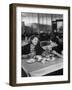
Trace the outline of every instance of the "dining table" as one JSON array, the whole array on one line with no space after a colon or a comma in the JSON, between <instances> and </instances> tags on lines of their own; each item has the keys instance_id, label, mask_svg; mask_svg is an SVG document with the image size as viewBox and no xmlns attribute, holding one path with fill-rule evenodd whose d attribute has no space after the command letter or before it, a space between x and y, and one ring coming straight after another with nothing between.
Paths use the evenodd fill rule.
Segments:
<instances>
[{"instance_id":1,"label":"dining table","mask_svg":"<svg viewBox=\"0 0 72 90\"><path fill-rule=\"evenodd\" d=\"M46 74L54 72L58 70L63 69L63 58L55 57L55 60L51 60L45 61L45 63L40 62L36 61L32 63L27 63L27 60L29 59L22 59L21 66L21 67L28 75L29 73L31 77L38 76L42 76Z\"/></svg>"}]
</instances>

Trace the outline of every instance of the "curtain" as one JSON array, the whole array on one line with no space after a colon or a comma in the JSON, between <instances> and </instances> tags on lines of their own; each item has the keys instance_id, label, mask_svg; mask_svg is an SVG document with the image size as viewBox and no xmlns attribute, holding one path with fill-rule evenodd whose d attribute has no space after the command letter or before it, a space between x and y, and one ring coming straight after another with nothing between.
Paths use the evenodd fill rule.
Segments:
<instances>
[{"instance_id":1,"label":"curtain","mask_svg":"<svg viewBox=\"0 0 72 90\"><path fill-rule=\"evenodd\" d=\"M48 25L52 25L52 21L54 21L58 19L63 19L63 15L53 14L46 14L32 13L22 13L22 21L26 24L24 25L28 26L33 23L43 24Z\"/></svg>"}]
</instances>

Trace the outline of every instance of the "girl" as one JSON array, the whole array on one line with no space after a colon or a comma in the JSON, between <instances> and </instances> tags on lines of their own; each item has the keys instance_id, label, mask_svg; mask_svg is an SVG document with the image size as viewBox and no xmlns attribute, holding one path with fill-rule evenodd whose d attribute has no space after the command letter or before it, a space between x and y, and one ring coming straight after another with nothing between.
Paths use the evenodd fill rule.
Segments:
<instances>
[{"instance_id":1,"label":"girl","mask_svg":"<svg viewBox=\"0 0 72 90\"><path fill-rule=\"evenodd\" d=\"M40 55L45 51L40 45L40 43L38 35L33 35L32 37L31 35L30 42L30 43L22 47L22 57L25 58L32 57L36 55Z\"/></svg>"}]
</instances>

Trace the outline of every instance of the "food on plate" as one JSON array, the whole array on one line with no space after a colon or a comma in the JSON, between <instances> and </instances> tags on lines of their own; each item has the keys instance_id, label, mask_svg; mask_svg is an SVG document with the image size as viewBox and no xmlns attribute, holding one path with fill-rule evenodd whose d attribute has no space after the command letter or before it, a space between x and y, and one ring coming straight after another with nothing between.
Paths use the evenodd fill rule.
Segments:
<instances>
[{"instance_id":1,"label":"food on plate","mask_svg":"<svg viewBox=\"0 0 72 90\"><path fill-rule=\"evenodd\" d=\"M38 55L37 55L33 58L37 60L37 61L41 61L42 60L42 56Z\"/></svg>"},{"instance_id":2,"label":"food on plate","mask_svg":"<svg viewBox=\"0 0 72 90\"><path fill-rule=\"evenodd\" d=\"M45 64L46 60L46 58L43 58L41 62L44 64Z\"/></svg>"},{"instance_id":3,"label":"food on plate","mask_svg":"<svg viewBox=\"0 0 72 90\"><path fill-rule=\"evenodd\" d=\"M30 59L25 62L29 63L33 63L37 60L33 59Z\"/></svg>"}]
</instances>

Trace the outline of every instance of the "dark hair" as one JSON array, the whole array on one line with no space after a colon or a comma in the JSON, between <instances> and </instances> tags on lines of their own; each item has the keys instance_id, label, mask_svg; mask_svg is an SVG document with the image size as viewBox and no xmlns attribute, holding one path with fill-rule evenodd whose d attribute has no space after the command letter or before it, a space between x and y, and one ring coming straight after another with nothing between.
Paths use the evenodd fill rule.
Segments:
<instances>
[{"instance_id":1,"label":"dark hair","mask_svg":"<svg viewBox=\"0 0 72 90\"><path fill-rule=\"evenodd\" d=\"M39 35L32 35L30 38L30 43L32 43L32 41L36 36L38 39L38 44L40 42L39 37Z\"/></svg>"},{"instance_id":2,"label":"dark hair","mask_svg":"<svg viewBox=\"0 0 72 90\"><path fill-rule=\"evenodd\" d=\"M33 39L35 38L33 37L37 37L38 38L38 42L36 46L35 45L36 54L41 55L44 50L41 48L40 44L39 35L34 35L32 36L31 36L30 40L30 44L31 44Z\"/></svg>"}]
</instances>

